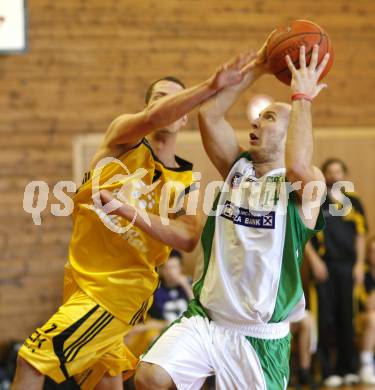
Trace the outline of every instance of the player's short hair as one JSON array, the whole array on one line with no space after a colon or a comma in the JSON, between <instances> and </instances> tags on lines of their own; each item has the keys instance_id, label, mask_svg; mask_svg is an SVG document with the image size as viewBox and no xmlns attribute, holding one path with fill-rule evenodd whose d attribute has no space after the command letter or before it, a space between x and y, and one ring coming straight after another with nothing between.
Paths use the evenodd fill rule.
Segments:
<instances>
[{"instance_id":1,"label":"player's short hair","mask_svg":"<svg viewBox=\"0 0 375 390\"><path fill-rule=\"evenodd\" d=\"M182 260L182 256L181 252L177 251L179 250L173 249L172 250L170 254L169 258L175 257L178 258L181 262Z\"/></svg>"},{"instance_id":2,"label":"player's short hair","mask_svg":"<svg viewBox=\"0 0 375 390\"><path fill-rule=\"evenodd\" d=\"M177 258L180 264L182 264L182 253L175 249L172 249L172 250L169 256L168 260L172 258ZM158 267L158 273L164 267L166 263L164 263Z\"/></svg>"},{"instance_id":3,"label":"player's short hair","mask_svg":"<svg viewBox=\"0 0 375 390\"><path fill-rule=\"evenodd\" d=\"M330 165L335 164L340 164L345 174L349 173L348 172L348 168L344 161L338 158L330 158L326 160L324 160L326 161L322 164L321 169L324 175L327 171Z\"/></svg>"},{"instance_id":4,"label":"player's short hair","mask_svg":"<svg viewBox=\"0 0 375 390\"><path fill-rule=\"evenodd\" d=\"M183 88L185 89L186 87L182 81L177 78L173 76L166 76L164 77L159 79L153 82L148 88L145 94L145 103L148 104L152 94L154 86L160 81L164 81L164 80L173 82L179 85Z\"/></svg>"}]
</instances>

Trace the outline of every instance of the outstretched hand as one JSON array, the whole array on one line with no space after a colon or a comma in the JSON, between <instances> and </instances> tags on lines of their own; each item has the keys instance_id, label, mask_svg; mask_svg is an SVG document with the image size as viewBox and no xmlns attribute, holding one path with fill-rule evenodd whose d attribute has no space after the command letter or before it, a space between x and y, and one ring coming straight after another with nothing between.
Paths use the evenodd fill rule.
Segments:
<instances>
[{"instance_id":1,"label":"outstretched hand","mask_svg":"<svg viewBox=\"0 0 375 390\"><path fill-rule=\"evenodd\" d=\"M210 79L210 87L216 91L218 91L224 88L232 86L239 84L244 80L246 76L253 68L255 64L254 59L256 58L256 54L252 52L246 52L239 55L232 60L222 65Z\"/></svg>"},{"instance_id":2,"label":"outstretched hand","mask_svg":"<svg viewBox=\"0 0 375 390\"><path fill-rule=\"evenodd\" d=\"M300 47L300 56L299 60L300 68L297 70L289 55L286 56L286 63L292 75L291 88L294 93L299 93L307 95L312 99L318 95L322 89L326 88L327 84L322 83L318 84L319 79L329 60L329 54L327 52L318 66L319 47L318 45L314 45L310 63L308 67L306 64L305 45Z\"/></svg>"},{"instance_id":3,"label":"outstretched hand","mask_svg":"<svg viewBox=\"0 0 375 390\"><path fill-rule=\"evenodd\" d=\"M268 66L266 53L268 44L273 35L278 31L274 29L268 36L262 47L255 53L252 51L242 53L230 61L222 65L210 79L210 84L211 88L217 91L230 86L246 84L247 80L251 78L250 74L254 71L259 75L267 73L271 73Z\"/></svg>"},{"instance_id":4,"label":"outstretched hand","mask_svg":"<svg viewBox=\"0 0 375 390\"><path fill-rule=\"evenodd\" d=\"M264 74L271 73L267 60L267 49L269 42L274 34L278 31L275 28L268 36L266 40L262 46L257 52L253 61L245 66L241 71L246 73L249 70L257 68L257 69L260 74Z\"/></svg>"}]
</instances>

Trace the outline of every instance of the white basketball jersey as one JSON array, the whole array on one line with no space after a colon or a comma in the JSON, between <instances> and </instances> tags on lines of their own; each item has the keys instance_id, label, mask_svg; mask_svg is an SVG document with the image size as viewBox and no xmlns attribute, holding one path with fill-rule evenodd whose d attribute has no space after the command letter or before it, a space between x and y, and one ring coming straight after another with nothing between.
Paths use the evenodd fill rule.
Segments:
<instances>
[{"instance_id":1,"label":"white basketball jersey","mask_svg":"<svg viewBox=\"0 0 375 390\"><path fill-rule=\"evenodd\" d=\"M319 215L317 230L308 229L301 220L294 194L288 196L284 168L274 169L258 179L255 175L255 171L248 153L244 153L233 166L215 203L216 214L208 219L202 235L202 244L204 251L204 268L202 276L194 285L195 296L211 319L222 325L243 328L251 325L302 319L305 305L300 273L304 245L324 223L323 217Z\"/></svg>"}]
</instances>

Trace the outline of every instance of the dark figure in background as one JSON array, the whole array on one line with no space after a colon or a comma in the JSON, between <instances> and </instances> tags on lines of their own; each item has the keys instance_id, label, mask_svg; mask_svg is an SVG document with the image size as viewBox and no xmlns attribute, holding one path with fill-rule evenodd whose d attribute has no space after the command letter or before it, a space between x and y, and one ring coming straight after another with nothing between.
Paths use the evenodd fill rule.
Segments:
<instances>
[{"instance_id":1,"label":"dark figure in background","mask_svg":"<svg viewBox=\"0 0 375 390\"><path fill-rule=\"evenodd\" d=\"M359 304L360 312L358 316L359 323L357 325L362 330L359 360L360 360L360 367L359 374L361 383L368 385L375 385L375 363L374 359L375 345L375 236L373 236L368 240L367 249L367 254L366 258L367 262L367 272L366 272L363 285L357 289L357 298L359 298Z\"/></svg>"},{"instance_id":2,"label":"dark figure in background","mask_svg":"<svg viewBox=\"0 0 375 390\"><path fill-rule=\"evenodd\" d=\"M322 207L326 222L326 229L318 234L306 247L306 253L309 258L313 274L317 283L317 287L319 311L319 336L318 353L320 358L324 385L334 387L344 384L358 383L359 377L353 373L357 372L355 359L356 353L354 343L353 310L353 287L363 282L364 276L365 248L366 248L365 237L367 226L363 206L356 194L340 191L333 193L332 188L336 182L345 180L347 168L344 162L338 159L329 159L322 165L322 171L325 177L327 186L327 197ZM338 211L342 208L345 197L349 199L352 205L349 213L344 216L334 216L328 205L333 204ZM332 335L335 335L335 353L331 354ZM336 355L336 366L332 361L332 355Z\"/></svg>"},{"instance_id":3,"label":"dark figure in background","mask_svg":"<svg viewBox=\"0 0 375 390\"><path fill-rule=\"evenodd\" d=\"M191 282L187 276L183 274L181 265L182 257L181 253L176 250L173 250L168 261L159 268L160 284L154 295L154 301L149 311L149 315L154 319L163 320L167 322L166 325L179 318L188 307L188 303L193 297L193 291L191 286Z\"/></svg>"}]
</instances>

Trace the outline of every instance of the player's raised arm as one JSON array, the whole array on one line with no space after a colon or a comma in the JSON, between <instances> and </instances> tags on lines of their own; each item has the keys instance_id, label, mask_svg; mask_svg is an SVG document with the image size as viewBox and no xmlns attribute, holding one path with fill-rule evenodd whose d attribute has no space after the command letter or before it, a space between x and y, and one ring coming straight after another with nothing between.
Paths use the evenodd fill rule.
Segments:
<instances>
[{"instance_id":1,"label":"player's raised arm","mask_svg":"<svg viewBox=\"0 0 375 390\"><path fill-rule=\"evenodd\" d=\"M235 85L224 88L218 93L204 104L200 108L198 116L203 145L210 159L223 177L226 177L232 164L241 151L241 149L234 130L226 118L227 113L247 88L261 75L267 72L265 63L266 59L265 55L267 41L257 54L247 53L239 56L232 62L227 65L227 69L232 69L233 71L240 70L243 75L241 82Z\"/></svg>"},{"instance_id":2,"label":"player's raised arm","mask_svg":"<svg viewBox=\"0 0 375 390\"><path fill-rule=\"evenodd\" d=\"M316 202L312 198L317 196L317 187L315 187L315 194L311 195L311 199L307 198L303 198L303 192L307 184L313 181L325 183L324 177L322 173L318 168L313 166L313 144L311 102L320 92L327 85L323 84L318 84L319 78L328 62L329 58L328 52L318 66L319 47L315 44L309 66L306 66L305 47L300 47L299 70L296 69L290 57L286 55L286 61L289 69L292 75L291 87L292 91L292 105L286 143L286 153L285 157L286 175L287 180L292 183L301 182L301 188L297 191L298 199L301 204L300 211L300 215L306 226L313 229L319 213L320 208L316 206ZM309 215L305 215L306 206L310 210Z\"/></svg>"},{"instance_id":3,"label":"player's raised arm","mask_svg":"<svg viewBox=\"0 0 375 390\"><path fill-rule=\"evenodd\" d=\"M234 72L227 69L222 65L210 78L202 83L187 89L177 91L176 93L164 93L160 91L159 95L154 97L146 107L141 112L134 114L124 114L115 119L109 127L105 141L107 146L114 147L118 145L134 144L138 142L145 136L152 132L163 128L181 118L204 101L225 87L239 83L242 79L242 75L240 71Z\"/></svg>"},{"instance_id":4,"label":"player's raised arm","mask_svg":"<svg viewBox=\"0 0 375 390\"><path fill-rule=\"evenodd\" d=\"M326 84L318 84L318 80L329 60L329 54L327 53L321 63L317 66L319 50L319 46L314 46L312 57L309 66L306 67L305 48L303 45L300 49L300 67L297 71L289 56L286 57L288 67L292 74L291 91L292 89L292 106L286 144L286 171L287 179L291 182L302 181L302 189L298 192L301 197L305 185L311 181L317 180L324 181L324 178L320 170L313 166L312 160L313 156L313 141L312 126L311 103L314 98L319 94L322 89L326 87Z\"/></svg>"}]
</instances>

